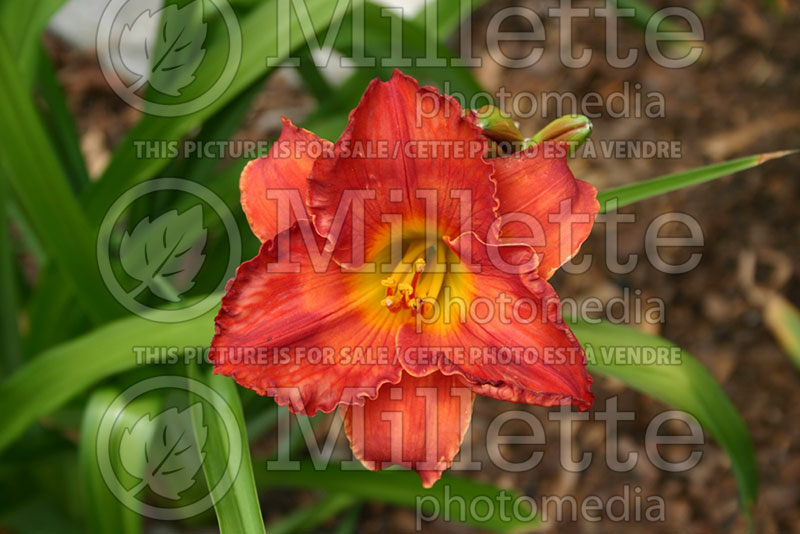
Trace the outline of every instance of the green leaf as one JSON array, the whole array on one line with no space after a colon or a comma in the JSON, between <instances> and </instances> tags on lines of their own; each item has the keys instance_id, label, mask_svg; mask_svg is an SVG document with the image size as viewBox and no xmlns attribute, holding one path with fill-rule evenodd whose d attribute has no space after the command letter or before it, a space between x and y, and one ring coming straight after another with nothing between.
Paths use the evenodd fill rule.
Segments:
<instances>
[{"instance_id":1,"label":"green leaf","mask_svg":"<svg viewBox=\"0 0 800 534\"><path fill-rule=\"evenodd\" d=\"M11 513L0 518L0 522L3 526L16 534L85 534L85 530L75 524L56 506L50 501L45 498L35 500Z\"/></svg>"},{"instance_id":2,"label":"green leaf","mask_svg":"<svg viewBox=\"0 0 800 534\"><path fill-rule=\"evenodd\" d=\"M286 50L282 45L288 41L288 50L294 50L304 42L304 36L296 17L276 24L278 0L268 0L256 6L240 19L241 37L244 44L238 69L231 83L219 97L209 105L191 114L178 117L161 117L153 115L145 115L120 144L102 178L91 187L84 198L90 222L100 221L108 207L125 188L153 177L170 161L170 157L138 158L135 141L147 140L155 145L181 139L230 102L257 80L271 73L275 69L265 65L267 57L277 57ZM200 69L210 70L213 65L222 66L227 61L228 35L225 31L215 32L210 31L205 43L206 56ZM337 0L310 0L302 3L312 16L316 32L323 33L332 22L334 12L338 18L344 15L341 8L336 12Z\"/></svg>"},{"instance_id":3,"label":"green leaf","mask_svg":"<svg viewBox=\"0 0 800 534\"><path fill-rule=\"evenodd\" d=\"M330 98L336 93L335 89L331 86L322 74L321 70L316 65L313 59L310 49L306 46L302 46L298 54L299 63L298 68L298 72L302 78L305 86L318 102L322 102Z\"/></svg>"},{"instance_id":4,"label":"green leaf","mask_svg":"<svg viewBox=\"0 0 800 534\"><path fill-rule=\"evenodd\" d=\"M784 298L779 295L775 294L769 297L764 311L764 321L784 350L796 366L800 369L800 312L797 308Z\"/></svg>"},{"instance_id":5,"label":"green leaf","mask_svg":"<svg viewBox=\"0 0 800 534\"><path fill-rule=\"evenodd\" d=\"M111 532L123 534L132 534L142 532L142 516L121 503L108 488L98 466L98 451L97 446L100 423L109 407L120 392L118 388L102 388L92 394L86 406L81 427L79 454L79 461L87 515L89 532L99 534ZM124 412L108 415L123 422L120 428L133 424L144 406L135 401L124 407ZM120 449L120 458L125 467L131 474L140 473L144 470L145 462L138 456L128 457ZM119 436L109 436L109 443L119 445Z\"/></svg>"},{"instance_id":6,"label":"green leaf","mask_svg":"<svg viewBox=\"0 0 800 534\"><path fill-rule=\"evenodd\" d=\"M224 476L234 476L235 480L229 491L214 503L221 534L254 533L265 533L254 477L243 414L237 386L231 378L205 372L195 366L190 366L190 377L206 384L219 394L232 410L237 419L242 445L242 462L238 472L228 475L229 451L229 439L224 426L217 418L202 419L196 412L193 419L197 442L203 442L207 427L208 444L205 448L203 467L207 481L218 481ZM205 398L208 403L218 400ZM212 491L212 499L217 497ZM224 413L219 408L218 413Z\"/></svg>"},{"instance_id":7,"label":"green leaf","mask_svg":"<svg viewBox=\"0 0 800 534\"><path fill-rule=\"evenodd\" d=\"M29 300L27 308L31 326L24 340L25 354L31 356L38 354L44 350L90 329L91 325L87 317L77 305L76 296L64 288L63 276L54 264L49 263L43 268L33 294Z\"/></svg>"},{"instance_id":8,"label":"green leaf","mask_svg":"<svg viewBox=\"0 0 800 534\"><path fill-rule=\"evenodd\" d=\"M192 422L198 411L202 414L202 404L196 403L182 410L172 407L152 417L149 413L141 416L131 428L126 428L123 433L119 448L123 466L128 473L141 473L140 481L130 494L135 495L145 487L149 487L157 495L176 501L180 499L180 494L195 484L195 477L203 460L202 450L206 443L207 429L202 426L195 429L196 439L191 436Z\"/></svg>"},{"instance_id":9,"label":"green leaf","mask_svg":"<svg viewBox=\"0 0 800 534\"><path fill-rule=\"evenodd\" d=\"M796 153L796 150L787 150L750 156L659 177L633 184L617 187L600 192L597 197L600 204L600 211L605 212L609 204L616 200L616 209L645 199L709 181L760 165L768 161Z\"/></svg>"},{"instance_id":10,"label":"green leaf","mask_svg":"<svg viewBox=\"0 0 800 534\"><path fill-rule=\"evenodd\" d=\"M37 94L41 97L42 105L41 114L48 134L60 160L74 192L79 194L89 183L89 177L80 147L80 137L75 123L67 105L66 96L57 77L52 61L42 45L39 51L39 57L36 82Z\"/></svg>"},{"instance_id":11,"label":"green leaf","mask_svg":"<svg viewBox=\"0 0 800 534\"><path fill-rule=\"evenodd\" d=\"M19 69L23 86L30 88L36 71L36 66L42 33L48 22L64 2L60 0L43 0L32 2L16 2L12 0L0 2L0 31L10 49Z\"/></svg>"},{"instance_id":12,"label":"green leaf","mask_svg":"<svg viewBox=\"0 0 800 534\"><path fill-rule=\"evenodd\" d=\"M194 139L198 146L203 146L223 140L231 139L239 128L251 107L253 101L263 88L263 83L255 82L249 88L203 123L201 131ZM167 175L180 176L202 183L207 183L218 178L221 165L219 159L197 156L186 158L183 166L178 168L174 171L170 168ZM237 194L235 198L238 205L238 175L231 178L235 183ZM242 159L242 168L246 161Z\"/></svg>"},{"instance_id":13,"label":"green leaf","mask_svg":"<svg viewBox=\"0 0 800 534\"><path fill-rule=\"evenodd\" d=\"M358 529L358 524L361 513L362 504L353 505L341 520L334 534L355 534Z\"/></svg>"},{"instance_id":14,"label":"green leaf","mask_svg":"<svg viewBox=\"0 0 800 534\"><path fill-rule=\"evenodd\" d=\"M49 413L102 379L137 366L135 347L188 347L207 346L213 336L215 309L187 322L169 324L159 323L138 317L130 317L114 321L87 334L49 349L36 357L10 377L0 384L0 406L15 406L0 421L0 452L38 418Z\"/></svg>"},{"instance_id":15,"label":"green leaf","mask_svg":"<svg viewBox=\"0 0 800 534\"><path fill-rule=\"evenodd\" d=\"M44 263L47 259L47 254L40 241L29 222L14 199L10 197L11 192L6 184L6 188L4 192L9 200L6 206L8 217L18 233L21 246L25 253L31 256L33 260L39 264Z\"/></svg>"},{"instance_id":16,"label":"green leaf","mask_svg":"<svg viewBox=\"0 0 800 534\"><path fill-rule=\"evenodd\" d=\"M203 264L204 256L203 252L207 239L207 229L203 227L203 206L197 205L179 214L177 209L167 212L152 221L147 217L141 220L131 233L125 232L120 243L120 258L123 269L141 284L130 294L134 295L147 288L160 298L174 302L180 302L179 296L189 290L194 284L194 279Z\"/></svg>"},{"instance_id":17,"label":"green leaf","mask_svg":"<svg viewBox=\"0 0 800 534\"><path fill-rule=\"evenodd\" d=\"M63 272L65 282L71 285L86 312L98 322L110 315L115 316L121 309L104 286L95 258L94 234L72 193L71 188L45 132L30 95L22 85L12 54L4 40L0 39L0 93L4 94L0 107L0 161L4 168L2 179L7 180L51 258Z\"/></svg>"},{"instance_id":18,"label":"green leaf","mask_svg":"<svg viewBox=\"0 0 800 534\"><path fill-rule=\"evenodd\" d=\"M362 45L365 57L376 59L373 67L361 67L329 98L322 102L318 109L309 118L310 122L325 121L335 114L339 120L334 131L341 133L349 111L357 105L368 83L377 76L388 80L397 64L393 55L395 42L392 38L397 26L401 28L403 39L403 58L410 58L410 64L401 67L404 72L414 77L423 85L433 85L444 91L462 96L468 103L472 96L483 91L468 68L458 66L456 54L442 45L438 45L438 57L451 67L436 68L420 65L429 55L426 43L427 36L423 27L412 21L404 19L393 12L382 13L382 7L366 1L363 6L364 30L363 40L353 40L360 30L355 31L351 18L346 18L334 44L336 50L346 56L350 56ZM481 103L486 104L485 98Z\"/></svg>"},{"instance_id":19,"label":"green leaf","mask_svg":"<svg viewBox=\"0 0 800 534\"><path fill-rule=\"evenodd\" d=\"M750 517L758 493L758 476L751 437L743 420L724 392L709 373L693 356L680 348L680 364L673 362L667 364L655 363L651 365L615 361L616 350L629 348L658 347L677 349L673 344L663 339L626 326L604 323L592 324L577 322L572 325L574 333L585 347L590 371L618 379L637 390L696 417L705 430L718 441L730 457L746 515Z\"/></svg>"},{"instance_id":20,"label":"green leaf","mask_svg":"<svg viewBox=\"0 0 800 534\"><path fill-rule=\"evenodd\" d=\"M293 511L267 526L268 534L286 534L308 532L353 505L357 501L349 495L337 493L326 497L308 506L304 506Z\"/></svg>"},{"instance_id":21,"label":"green leaf","mask_svg":"<svg viewBox=\"0 0 800 534\"><path fill-rule=\"evenodd\" d=\"M419 11L412 19L415 24L431 33L431 25L426 24L426 17L432 17L426 10L436 9L436 23L435 27L438 34L438 41L444 41L458 28L462 21L468 17L470 7L472 11L487 3L488 0L439 0L426 2L427 8Z\"/></svg>"},{"instance_id":22,"label":"green leaf","mask_svg":"<svg viewBox=\"0 0 800 534\"><path fill-rule=\"evenodd\" d=\"M173 96L180 96L181 90L195 80L195 74L207 51L203 46L207 32L207 23L203 22L202 1L195 0L179 8L176 4L169 4L159 10L142 12L132 24L123 28L120 38L121 59L127 65L137 65L136 58L125 58L126 53L151 58L146 72L135 72L140 77L137 83L143 84L147 81L151 87L162 93ZM157 31L147 33L154 24ZM146 35L145 39L138 38L142 34Z\"/></svg>"},{"instance_id":23,"label":"green leaf","mask_svg":"<svg viewBox=\"0 0 800 534\"><path fill-rule=\"evenodd\" d=\"M414 472L402 470L387 470L376 472L343 469L340 464L330 464L325 471L316 471L311 461L303 461L297 471L256 471L256 480L259 487L289 488L319 490L331 493L344 493L360 499L421 510L429 517L436 511L441 518L446 513L451 521L463 521L477 527L482 531L501 532L527 532L542 527L538 517L534 517L529 521L523 521L525 515L532 515L525 500L518 500L519 494L510 490L503 490L491 485L445 473L440 481L428 490L421 487L419 476ZM469 503L485 501L487 497L494 505L488 517L482 515L489 512L482 506L475 506L476 511L470 510ZM464 507L462 500L468 504ZM516 502L516 514L514 508Z\"/></svg>"},{"instance_id":24,"label":"green leaf","mask_svg":"<svg viewBox=\"0 0 800 534\"><path fill-rule=\"evenodd\" d=\"M19 328L16 259L9 229L10 221L7 210L9 203L7 195L7 184L0 179L0 234L0 306L2 306L3 312L0 318L0 334L2 338L0 345L0 370L6 377L23 362Z\"/></svg>"}]
</instances>

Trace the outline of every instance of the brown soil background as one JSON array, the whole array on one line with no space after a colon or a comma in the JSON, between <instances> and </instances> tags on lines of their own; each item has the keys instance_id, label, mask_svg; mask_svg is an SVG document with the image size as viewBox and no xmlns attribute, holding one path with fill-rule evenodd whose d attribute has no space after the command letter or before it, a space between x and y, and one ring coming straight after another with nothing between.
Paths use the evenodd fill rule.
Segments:
<instances>
[{"instance_id":1,"label":"brown soil background","mask_svg":"<svg viewBox=\"0 0 800 534\"><path fill-rule=\"evenodd\" d=\"M629 275L611 275L605 267L605 226L599 224L582 250L594 255L593 267L583 275L557 274L553 281L559 294L579 299L591 295L607 299L622 294L622 288L641 289L643 298L659 296L667 305L664 324L644 326L684 347L708 367L744 418L754 440L761 485L755 517L756 531L764 534L800 532L800 373L778 346L763 323L761 305L752 287L768 287L800 305L800 156L794 156L724 179L654 199L620 210L638 216L635 223L622 225L618 235L620 255L640 254L639 265ZM629 69L612 69L604 58L605 29L603 20L579 19L574 23L575 49L593 48L593 61L584 69L566 69L558 61L557 22L544 16L553 2L491 2L478 10L473 20L473 36L483 36L489 17L500 8L518 4L532 8L544 18L548 37L543 58L533 67L520 70L502 69L488 59L480 42L474 50L484 57L484 66L474 73L487 90L575 93L579 97L592 90L605 95L622 89L624 82L643 84L641 94L658 90L666 99L666 117L657 119L603 117L594 121L594 140L679 140L682 151L680 159L575 159L571 164L574 174L601 189L739 156L800 146L800 5L794 2L777 3L727 0L705 3L703 57L693 66L675 71L659 67L645 56L642 28L620 22L620 49L639 48L640 59ZM599 408L612 396L618 396L620 410L635 411L637 420L620 424L621 450L639 452L639 463L630 473L612 473L602 460L605 449L605 431L602 421L575 423L575 449L592 452L595 458L587 472L572 474L559 468L557 426L547 421L547 409L510 405L481 397L476 404L473 437L479 442L491 417L507 409L528 409L546 425L547 447L504 447L506 459L525 459L534 449L545 451L544 461L533 471L512 475L490 467L469 476L536 495L597 495L604 499L622 493L624 484L641 488L642 497L660 495L666 500L666 519L662 524L566 521L551 526L553 532L679 532L684 533L747 532L747 523L739 513L737 490L726 453L708 438L699 465L685 473L669 474L656 469L646 458L644 438L647 422L667 407L614 381L597 377L594 388ZM109 151L138 116L111 93L93 59L51 42L82 136L81 143L93 175L107 163ZM705 239L700 266L684 275L662 274L645 260L645 230L656 215L672 211L687 213L700 223ZM314 101L279 74L273 77L255 106L247 129L258 139L276 136L281 113L297 121L310 111ZM365 506L358 532L409 532L415 527L413 511L378 505ZM265 499L265 519L274 519L286 512L278 503L304 498L303 496ZM470 528L438 521L425 525L425 532L472 532ZM547 122L538 115L520 122L524 134L531 135ZM510 44L502 49L509 55L525 56L531 45ZM686 251L675 250L671 257L674 262L686 260ZM502 30L527 30L508 21ZM755 278L748 276L746 267L755 262ZM323 530L334 531L335 522Z\"/></svg>"}]
</instances>

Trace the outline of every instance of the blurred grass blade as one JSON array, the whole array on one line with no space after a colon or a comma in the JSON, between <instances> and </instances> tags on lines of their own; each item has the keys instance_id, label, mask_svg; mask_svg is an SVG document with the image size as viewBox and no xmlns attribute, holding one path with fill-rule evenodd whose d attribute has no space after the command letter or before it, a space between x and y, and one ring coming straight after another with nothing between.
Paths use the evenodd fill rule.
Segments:
<instances>
[{"instance_id":1,"label":"blurred grass blade","mask_svg":"<svg viewBox=\"0 0 800 534\"><path fill-rule=\"evenodd\" d=\"M36 65L41 44L42 34L48 22L65 1L61 0L40 0L29 2L7 0L0 3L0 31L11 51L12 55L16 60L23 84L27 89L31 87L36 71Z\"/></svg>"},{"instance_id":2,"label":"blurred grass blade","mask_svg":"<svg viewBox=\"0 0 800 534\"><path fill-rule=\"evenodd\" d=\"M458 66L457 54L438 43L439 57L448 62L453 62L454 66L446 68L433 68L417 65L417 61L423 60L428 54L425 29L413 21L404 19L394 11L382 12L383 7L366 1L363 6L364 30L363 41L355 44L363 45L365 56L375 58L375 66L360 68L338 88L335 94L323 101L304 126L324 137L335 138L341 133L347 120L349 111L357 105L368 83L377 76L387 80L394 70L393 63L394 42L392 37L396 24L402 28L403 42L403 58L411 59L411 64L402 68L405 73L414 77L423 85L433 85L448 92L462 95L467 101L475 95L484 92L468 68ZM354 45L353 40L354 32L352 20L348 16L344 21L333 47L344 56L353 55ZM439 17L436 24L447 20ZM389 65L384 66L383 62L388 60ZM480 100L482 104L487 103L484 98ZM445 35L440 29L440 36Z\"/></svg>"},{"instance_id":3,"label":"blurred grass blade","mask_svg":"<svg viewBox=\"0 0 800 534\"><path fill-rule=\"evenodd\" d=\"M200 132L194 140L201 146L208 146L221 140L232 139L243 122L255 98L263 88L263 83L256 82L245 91L209 119L204 122ZM189 157L183 162L185 165L174 170L170 168L166 174L174 176L181 176L191 180L206 184L220 174L220 160L216 158L203 157L199 156ZM238 174L234 180L237 192L238 192ZM235 198L234 205L238 204L238 194ZM179 201L185 201L188 197L182 196ZM245 158L241 158L243 162Z\"/></svg>"},{"instance_id":4,"label":"blurred grass blade","mask_svg":"<svg viewBox=\"0 0 800 534\"><path fill-rule=\"evenodd\" d=\"M287 534L311 532L317 527L351 506L357 501L349 495L337 493L326 497L310 505L299 508L267 526L267 533L272 534Z\"/></svg>"},{"instance_id":5,"label":"blurred grass blade","mask_svg":"<svg viewBox=\"0 0 800 534\"><path fill-rule=\"evenodd\" d=\"M90 182L87 170L79 144L80 137L75 123L68 107L65 94L57 77L53 63L42 45L39 49L39 58L37 68L36 85L45 107L42 114L53 145L57 150L57 154L68 177L74 193L79 193Z\"/></svg>"},{"instance_id":6,"label":"blurred grass blade","mask_svg":"<svg viewBox=\"0 0 800 534\"><path fill-rule=\"evenodd\" d=\"M264 533L264 525L254 479L252 463L241 404L236 384L231 378L212 374L193 365L189 367L190 377L207 385L220 394L236 416L242 441L242 463L237 473L229 473L230 444L224 425L216 418L205 417L202 421L193 416L193 424L196 431L199 426L207 427L207 439L204 451L206 455L203 461L202 466L209 484L215 484L224 476L234 476L235 480L227 493L214 503L221 534ZM194 411L192 415L202 417L202 411ZM209 402L214 399L199 398ZM221 407L218 413L223 413Z\"/></svg>"},{"instance_id":7,"label":"blurred grass blade","mask_svg":"<svg viewBox=\"0 0 800 534\"><path fill-rule=\"evenodd\" d=\"M9 201L6 182L0 179L0 234L0 306L2 306L3 312L0 318L0 335L2 335L2 342L0 348L3 352L0 356L0 372L7 376L20 365L23 361L19 328L16 259L10 233L10 222L8 211Z\"/></svg>"},{"instance_id":8,"label":"blurred grass blade","mask_svg":"<svg viewBox=\"0 0 800 534\"><path fill-rule=\"evenodd\" d=\"M303 80L305 86L318 102L323 102L335 94L335 90L331 86L322 74L321 70L315 63L310 49L307 44L302 46L298 52L297 56L299 60L298 71Z\"/></svg>"},{"instance_id":9,"label":"blurred grass blade","mask_svg":"<svg viewBox=\"0 0 800 534\"><path fill-rule=\"evenodd\" d=\"M351 507L350 509L341 520L334 534L355 534L357 531L362 505L358 504Z\"/></svg>"},{"instance_id":10,"label":"blurred grass blade","mask_svg":"<svg viewBox=\"0 0 800 534\"><path fill-rule=\"evenodd\" d=\"M15 534L85 534L84 530L70 520L58 506L45 498L41 498L30 502L24 506L17 509L10 513L0 517L0 524L3 528L3 532L11 532Z\"/></svg>"},{"instance_id":11,"label":"blurred grass blade","mask_svg":"<svg viewBox=\"0 0 800 534\"><path fill-rule=\"evenodd\" d=\"M265 407L262 398L259 398L259 405L257 409L253 408L254 414L246 416L246 427L250 442L253 443L276 425L280 414L276 404L269 404Z\"/></svg>"},{"instance_id":12,"label":"blurred grass blade","mask_svg":"<svg viewBox=\"0 0 800 534\"><path fill-rule=\"evenodd\" d=\"M800 369L800 311L788 301L780 295L775 294L770 296L765 307L764 314L764 321L784 350L796 366Z\"/></svg>"},{"instance_id":13,"label":"blurred grass blade","mask_svg":"<svg viewBox=\"0 0 800 534\"><path fill-rule=\"evenodd\" d=\"M3 175L10 185L52 260L57 264L64 274L65 283L71 284L86 312L99 323L107 316L117 314L121 308L113 299L103 284L95 259L94 234L78 205L39 118L30 95L22 85L12 54L4 40L0 39L0 92L3 96L0 106L0 159L4 167Z\"/></svg>"},{"instance_id":14,"label":"blurred grass blade","mask_svg":"<svg viewBox=\"0 0 800 534\"><path fill-rule=\"evenodd\" d=\"M69 339L76 333L86 332L92 327L87 315L80 313L80 308L76 308L76 298L73 293L64 290L63 274L52 264L48 262L42 270L34 292L27 304L27 311L30 323L30 329L24 339L24 353L29 356L35 355L56 344Z\"/></svg>"},{"instance_id":15,"label":"blurred grass blade","mask_svg":"<svg viewBox=\"0 0 800 534\"><path fill-rule=\"evenodd\" d=\"M163 157L141 158L137 157L136 141L146 140L156 146L181 139L230 102L257 80L272 72L275 67L265 67L265 57L276 58L283 49L278 44L288 42L288 49L293 50L305 42L303 33L295 15L288 21L276 22L278 0L269 0L257 5L239 20L242 40L241 60L232 82L219 97L207 106L193 113L178 117L162 117L146 114L131 130L115 152L109 165L100 180L87 190L84 199L90 221L98 222L118 194L129 186L153 178L171 159L166 153ZM221 67L227 61L228 47L228 34L223 31L209 31L209 36L205 43L206 55L200 68L209 73L214 65ZM317 34L324 33L332 22L338 0L308 0L302 3L312 17Z\"/></svg>"},{"instance_id":16,"label":"blurred grass blade","mask_svg":"<svg viewBox=\"0 0 800 534\"><path fill-rule=\"evenodd\" d=\"M97 434L104 415L120 392L117 388L103 388L94 392L87 402L81 427L79 451L79 461L83 488L88 520L88 533L104 534L112 532L122 534L134 534L143 532L142 516L121 503L109 489L100 471L98 464ZM122 452L118 444L122 434L121 429L130 427L146 413L154 413L158 411L150 399L137 399L124 407L124 413L108 414L116 420L120 420L117 435L109 437L109 448ZM118 469L119 460L112 454L112 460ZM125 465L133 465L130 460ZM140 468L146 468L143 463Z\"/></svg>"},{"instance_id":17,"label":"blurred grass blade","mask_svg":"<svg viewBox=\"0 0 800 534\"><path fill-rule=\"evenodd\" d=\"M212 337L214 329L213 318L218 310L214 309L199 317L182 323L167 324L154 322L140 317L130 317L114 321L83 336L56 346L39 355L0 384L0 406L14 406L0 420L0 452L23 433L37 418L42 417L104 378L135 367L137 363L134 347L188 347L207 346Z\"/></svg>"},{"instance_id":18,"label":"blurred grass blade","mask_svg":"<svg viewBox=\"0 0 800 534\"><path fill-rule=\"evenodd\" d=\"M491 485L445 473L440 481L429 489L422 489L418 474L403 470L386 470L379 472L343 469L340 464L331 463L324 471L316 471L311 461L302 461L299 471L256 471L256 480L259 487L308 489L336 493L346 493L355 498L421 510L429 517L434 513L442 518L446 512L451 521L459 521L462 517L466 523L477 527L482 532L529 532L541 527L540 519L533 514L526 499L518 500L519 494L510 490L503 490ZM499 503L488 510L481 508L479 517L462 504L488 499L493 503ZM532 517L528 522L524 520L525 515Z\"/></svg>"},{"instance_id":19,"label":"blurred grass blade","mask_svg":"<svg viewBox=\"0 0 800 534\"><path fill-rule=\"evenodd\" d=\"M750 517L758 492L758 476L751 437L743 420L724 392L709 373L693 356L680 349L680 364L634 364L629 361L615 362L616 350L622 350L626 356L629 348L651 347L672 349L677 347L664 339L647 334L627 326L606 323L592 324L578 322L571 325L575 334L585 347L590 371L616 378L637 390L696 417L705 430L727 451L737 480L745 514Z\"/></svg>"},{"instance_id":20,"label":"blurred grass blade","mask_svg":"<svg viewBox=\"0 0 800 534\"><path fill-rule=\"evenodd\" d=\"M771 160L784 157L798 152L795 150L788 150L755 155L710 165L682 172L667 175L628 185L617 187L599 192L598 197L601 212L606 211L608 203L616 199L616 207L622 207L639 201L687 187L716 179L744 170L755 167Z\"/></svg>"},{"instance_id":21,"label":"blurred grass blade","mask_svg":"<svg viewBox=\"0 0 800 534\"><path fill-rule=\"evenodd\" d=\"M47 259L47 254L38 237L18 205L11 196L11 192L7 185L3 193L8 200L6 207L8 216L14 229L19 235L20 243L24 253L30 256L32 260L38 264L44 263Z\"/></svg>"},{"instance_id":22,"label":"blurred grass blade","mask_svg":"<svg viewBox=\"0 0 800 534\"><path fill-rule=\"evenodd\" d=\"M473 11L487 3L488 0L442 0L432 1L428 0L426 8L421 9L413 18L413 22L418 26L425 29L430 32L431 28L426 23L426 9L436 9L436 29L438 33L438 39L443 42L458 28L461 23L468 15L461 10L466 10L470 8Z\"/></svg>"}]
</instances>

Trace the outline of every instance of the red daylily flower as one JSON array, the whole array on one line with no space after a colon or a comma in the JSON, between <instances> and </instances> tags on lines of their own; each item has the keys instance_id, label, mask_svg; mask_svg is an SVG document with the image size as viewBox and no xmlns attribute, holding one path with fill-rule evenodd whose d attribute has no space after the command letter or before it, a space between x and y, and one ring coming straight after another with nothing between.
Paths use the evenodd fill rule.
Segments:
<instances>
[{"instance_id":1,"label":"red daylily flower","mask_svg":"<svg viewBox=\"0 0 800 534\"><path fill-rule=\"evenodd\" d=\"M354 455L373 471L394 463L415 469L429 488L453 462L470 420L475 393L503 400L549 406L566 403L588 410L593 400L583 350L560 316L560 303L547 278L574 255L589 233L598 209L595 188L574 178L567 165L564 150L542 144L505 158L485 159L488 144L470 112L464 117L458 102L397 71L389 82L373 80L335 145L285 120L281 136L267 156L250 162L241 176L242 205L253 231L263 243L258 256L240 266L222 301L210 354L216 371L300 414L328 413L339 405Z\"/></svg>"}]
</instances>

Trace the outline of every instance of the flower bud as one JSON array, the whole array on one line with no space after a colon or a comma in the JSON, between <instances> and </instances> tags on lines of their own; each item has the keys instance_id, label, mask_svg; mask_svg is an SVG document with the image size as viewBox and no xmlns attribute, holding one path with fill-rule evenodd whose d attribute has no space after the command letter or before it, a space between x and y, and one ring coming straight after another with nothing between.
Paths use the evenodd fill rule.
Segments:
<instances>
[{"instance_id":1,"label":"flower bud","mask_svg":"<svg viewBox=\"0 0 800 534\"><path fill-rule=\"evenodd\" d=\"M570 145L570 149L574 150L581 146L592 133L593 126L590 120L586 117L582 115L565 115L553 121L537 133L525 143L525 148L546 141L566 142Z\"/></svg>"},{"instance_id":2,"label":"flower bud","mask_svg":"<svg viewBox=\"0 0 800 534\"><path fill-rule=\"evenodd\" d=\"M477 125L482 129L484 134L491 139L499 142L506 141L517 143L521 143L524 139L515 122L508 115L503 113L499 108L490 105L486 105L474 111L477 119Z\"/></svg>"}]
</instances>

